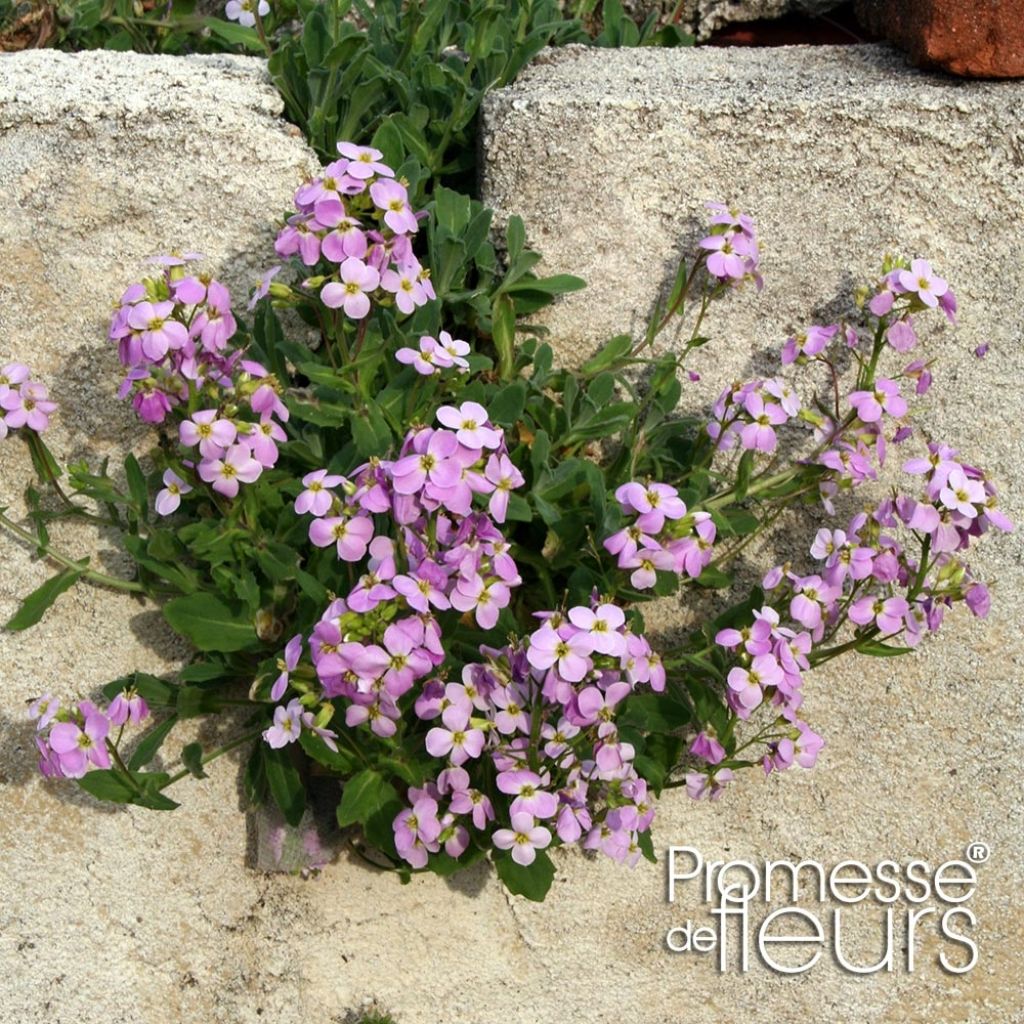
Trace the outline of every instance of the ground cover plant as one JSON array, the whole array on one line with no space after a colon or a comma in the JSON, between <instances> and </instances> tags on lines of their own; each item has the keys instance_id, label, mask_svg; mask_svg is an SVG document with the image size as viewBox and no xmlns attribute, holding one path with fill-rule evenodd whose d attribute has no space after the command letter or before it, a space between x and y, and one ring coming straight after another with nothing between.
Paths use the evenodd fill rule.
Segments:
<instances>
[{"instance_id":1,"label":"ground cover plant","mask_svg":"<svg viewBox=\"0 0 1024 1024\"><path fill-rule=\"evenodd\" d=\"M26 599L7 628L28 629L67 588L82 582L146 594L197 652L173 680L138 673L107 683L101 700L44 694L32 703L42 772L76 781L97 798L172 811L178 784L230 750L244 750L246 794L300 825L312 786L334 783L337 819L367 858L397 871L450 873L488 856L511 891L542 899L553 879L552 847L575 844L627 863L654 854L650 833L656 798L672 787L715 800L742 769L774 773L814 765L824 741L803 687L811 670L847 653L883 657L909 653L961 601L977 616L988 613L988 588L970 573L968 550L986 531L1011 529L987 475L944 444L924 441L909 418L914 396L928 391L933 367L915 332L922 315L956 316L954 292L925 259L887 259L845 323L811 325L780 343L777 374L728 386L701 418L676 413L683 390L701 385L689 365L715 302L754 301L762 284L755 224L747 214L717 201L642 337L616 336L575 370L559 367L529 317L583 281L567 275L542 277L516 217L496 240L488 211L469 195L474 116L485 89L508 80L563 21L552 5L495 5L377 3L362 28L346 19L350 5L298 5L302 30L275 36L271 11L232 9L265 44L289 111L326 162L320 175L299 188L252 296L234 299L194 253L165 254L121 294L108 334L125 372L118 392L153 433L152 450L119 466L59 465L43 437L56 405L21 363L0 367L1 433L17 433L31 449L38 481L29 487L27 524L0 513L4 528L59 566L59 572ZM51 545L47 524L69 515L115 528L136 569L132 578L113 578ZM762 567L759 584L739 589L729 570L782 515L813 507L823 523L812 544ZM643 607L658 596L694 601L719 590L722 610L670 644L648 636ZM172 747L179 722L223 715L233 733L220 747ZM877 478L894 459L907 471L899 490L885 491ZM850 518L839 511L854 492L861 510Z\"/></svg>"}]
</instances>

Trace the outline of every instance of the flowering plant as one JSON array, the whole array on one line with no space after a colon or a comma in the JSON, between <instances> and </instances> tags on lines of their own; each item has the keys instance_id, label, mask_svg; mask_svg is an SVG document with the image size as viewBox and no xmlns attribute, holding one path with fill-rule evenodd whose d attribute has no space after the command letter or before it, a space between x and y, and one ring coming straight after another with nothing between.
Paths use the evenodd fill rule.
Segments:
<instances>
[{"instance_id":1,"label":"flowering plant","mask_svg":"<svg viewBox=\"0 0 1024 1024\"><path fill-rule=\"evenodd\" d=\"M803 708L806 673L846 652L885 657L910 652L957 601L984 616L989 592L968 568L967 550L987 529L1010 530L989 478L942 443L917 444L907 400L930 386L931 361L914 357L917 317L937 308L954 320L956 298L925 260L890 260L861 296L858 322L811 326L783 343L778 376L729 385L703 420L675 413L684 389L700 380L687 366L709 307L747 285L762 287L755 225L747 215L712 202L709 228L641 337L616 336L576 370L554 368L552 348L532 336L516 344L517 320L583 283L566 275L538 279L517 218L508 223L503 270L488 239L491 216L473 201L440 187L424 210L413 208L415 162L398 167L381 149L341 142L337 158L300 189L274 245L280 262L265 273L243 314L195 254L167 256L121 296L108 333L126 373L119 393L157 433L146 459L126 458L122 477L72 464L68 486L40 435L54 406L20 364L0 370L0 401L7 427L21 427L60 506L31 501L32 532L0 513L0 523L61 565L60 572L26 599L8 628L26 628L78 580L148 594L197 653L172 681L138 673L103 687L103 700L38 697L32 707L43 774L71 779L100 799L173 810L169 787L231 749L246 748L245 789L252 803L272 802L292 827L303 822L311 784L334 785L337 819L361 852L383 866L447 874L489 855L509 889L540 900L554 878L550 848L574 843L627 863L654 856L650 833L656 797L675 787L715 800L741 769L811 768L824 744ZM107 576L53 549L44 523L68 513L116 526L135 565L134 579ZM815 506L829 520L808 545L741 586L729 565L785 512ZM668 646L647 635L642 608L651 599L680 593L693 604L717 589L732 599ZM234 736L216 749L186 744L176 773L151 768L179 721L202 715L230 715ZM893 447L910 448L900 485L845 515L846 496L878 480ZM664 349L660 337L670 324L689 325L687 341ZM840 362L852 362L854 379L843 395Z\"/></svg>"}]
</instances>

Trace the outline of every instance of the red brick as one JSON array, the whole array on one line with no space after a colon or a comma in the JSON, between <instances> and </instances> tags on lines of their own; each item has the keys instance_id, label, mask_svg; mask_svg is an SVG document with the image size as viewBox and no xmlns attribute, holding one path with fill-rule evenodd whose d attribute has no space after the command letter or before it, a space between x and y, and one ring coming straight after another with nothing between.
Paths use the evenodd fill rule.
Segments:
<instances>
[{"instance_id":1,"label":"red brick","mask_svg":"<svg viewBox=\"0 0 1024 1024\"><path fill-rule=\"evenodd\" d=\"M856 8L858 16L866 28L907 50L913 63L924 68L940 68L961 76L981 78L1005 78L1024 77L1024 0L857 0Z\"/></svg>"}]
</instances>

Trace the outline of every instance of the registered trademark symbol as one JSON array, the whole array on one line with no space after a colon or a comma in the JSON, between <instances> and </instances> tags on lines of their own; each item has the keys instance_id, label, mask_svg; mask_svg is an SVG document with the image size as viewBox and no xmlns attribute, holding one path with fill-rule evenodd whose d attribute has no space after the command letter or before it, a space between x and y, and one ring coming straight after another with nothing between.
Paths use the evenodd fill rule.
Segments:
<instances>
[{"instance_id":1,"label":"registered trademark symbol","mask_svg":"<svg viewBox=\"0 0 1024 1024\"><path fill-rule=\"evenodd\" d=\"M980 842L973 842L966 848L966 856L969 861L975 864L981 864L987 861L990 855L990 850L987 844Z\"/></svg>"}]
</instances>

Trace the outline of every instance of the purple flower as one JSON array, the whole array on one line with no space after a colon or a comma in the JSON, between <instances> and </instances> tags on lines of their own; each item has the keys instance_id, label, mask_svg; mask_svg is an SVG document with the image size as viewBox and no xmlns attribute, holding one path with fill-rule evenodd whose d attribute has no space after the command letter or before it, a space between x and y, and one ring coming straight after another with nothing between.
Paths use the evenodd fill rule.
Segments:
<instances>
[{"instance_id":1,"label":"purple flower","mask_svg":"<svg viewBox=\"0 0 1024 1024\"><path fill-rule=\"evenodd\" d=\"M135 690L126 690L116 695L111 702L108 709L108 717L111 725L122 726L129 720L134 724L139 724L149 716L150 712L146 702Z\"/></svg>"},{"instance_id":2,"label":"purple flower","mask_svg":"<svg viewBox=\"0 0 1024 1024\"><path fill-rule=\"evenodd\" d=\"M362 515L351 518L337 517L315 519L310 525L309 536L312 543L319 547L326 547L336 543L338 557L342 560L350 562L358 562L364 557L374 534L373 520Z\"/></svg>"},{"instance_id":3,"label":"purple flower","mask_svg":"<svg viewBox=\"0 0 1024 1024\"><path fill-rule=\"evenodd\" d=\"M298 698L294 698L285 706L277 706L274 713L273 725L264 731L262 735L266 743L275 749L283 747L297 740L301 732L302 724L303 707Z\"/></svg>"},{"instance_id":4,"label":"purple flower","mask_svg":"<svg viewBox=\"0 0 1024 1024\"><path fill-rule=\"evenodd\" d=\"M384 212L384 223L398 235L416 233L418 227L417 219L409 205L407 192L404 186L393 180L375 182L370 188L370 196L376 207Z\"/></svg>"},{"instance_id":5,"label":"purple flower","mask_svg":"<svg viewBox=\"0 0 1024 1024\"><path fill-rule=\"evenodd\" d=\"M270 699L275 702L279 701L287 689L291 672L295 670L301 657L303 645L303 635L299 633L292 637L286 645L283 659L278 659L277 666L280 670L280 674L273 685L270 694Z\"/></svg>"},{"instance_id":6,"label":"purple flower","mask_svg":"<svg viewBox=\"0 0 1024 1024\"><path fill-rule=\"evenodd\" d=\"M317 517L323 517L330 509L334 499L329 489L335 487L344 482L344 476L330 474L325 468L307 474L301 479L305 488L296 499L294 508L297 514L311 513Z\"/></svg>"},{"instance_id":7,"label":"purple flower","mask_svg":"<svg viewBox=\"0 0 1024 1024\"><path fill-rule=\"evenodd\" d=\"M884 412L896 418L903 416L907 411L907 403L901 396L898 384L895 381L880 377L875 383L873 391L853 391L848 397L849 402L864 423L874 423L880 420Z\"/></svg>"},{"instance_id":8,"label":"purple flower","mask_svg":"<svg viewBox=\"0 0 1024 1024\"><path fill-rule=\"evenodd\" d=\"M383 153L375 148L358 146L350 142L342 142L337 143L338 153L349 160L344 172L352 178L364 181L375 175L392 178L394 174L393 170L382 162Z\"/></svg>"},{"instance_id":9,"label":"purple flower","mask_svg":"<svg viewBox=\"0 0 1024 1024\"><path fill-rule=\"evenodd\" d=\"M380 286L395 296L395 304L402 313L408 315L417 307L425 304L429 298L419 277L422 268L417 263L411 263L399 268L399 270L387 269L380 276Z\"/></svg>"},{"instance_id":10,"label":"purple flower","mask_svg":"<svg viewBox=\"0 0 1024 1024\"><path fill-rule=\"evenodd\" d=\"M192 447L198 444L200 453L204 458L215 459L220 458L225 450L234 443L237 433L236 426L229 420L219 417L216 409L196 411L190 419L183 420L179 427L179 440L183 446Z\"/></svg>"},{"instance_id":11,"label":"purple flower","mask_svg":"<svg viewBox=\"0 0 1024 1024\"><path fill-rule=\"evenodd\" d=\"M342 308L349 319L360 320L366 317L370 311L371 305L368 295L377 289L381 282L380 274L376 269L355 258L350 257L341 263L338 272L340 283L332 281L324 285L320 293L321 301L330 308Z\"/></svg>"},{"instance_id":12,"label":"purple flower","mask_svg":"<svg viewBox=\"0 0 1024 1024\"><path fill-rule=\"evenodd\" d=\"M713 765L720 763L726 756L725 749L718 740L713 731L707 728L694 739L689 749L690 753Z\"/></svg>"},{"instance_id":13,"label":"purple flower","mask_svg":"<svg viewBox=\"0 0 1024 1024\"><path fill-rule=\"evenodd\" d=\"M923 259L916 259L912 261L910 270L900 270L898 279L900 286L907 292L915 293L923 304L934 309L938 305L940 296L945 295L948 290L948 283L933 273L930 263Z\"/></svg>"},{"instance_id":14,"label":"purple flower","mask_svg":"<svg viewBox=\"0 0 1024 1024\"><path fill-rule=\"evenodd\" d=\"M101 768L110 768L110 758L105 743L110 725L108 718L94 709L90 709L81 727L74 722L59 722L53 725L49 734L49 746L58 757L60 768L64 776L70 778L80 778L85 775L89 763Z\"/></svg>"},{"instance_id":15,"label":"purple flower","mask_svg":"<svg viewBox=\"0 0 1024 1024\"><path fill-rule=\"evenodd\" d=\"M275 265L267 270L260 278L247 306L248 310L253 310L261 299L265 297L269 294L272 281L280 272L283 269L281 265Z\"/></svg>"},{"instance_id":16,"label":"purple flower","mask_svg":"<svg viewBox=\"0 0 1024 1024\"><path fill-rule=\"evenodd\" d=\"M223 458L210 459L201 461L198 468L200 479L212 484L213 490L229 498L234 498L238 493L240 483L252 483L260 476L263 467L253 458L249 447L243 444L235 444L228 449Z\"/></svg>"},{"instance_id":17,"label":"purple flower","mask_svg":"<svg viewBox=\"0 0 1024 1024\"><path fill-rule=\"evenodd\" d=\"M552 837L548 828L536 825L532 815L524 811L511 814L511 829L500 829L495 831L492 838L495 846L500 849L512 851L512 859L522 866L528 866L534 862L537 849L543 849L550 845Z\"/></svg>"},{"instance_id":18,"label":"purple flower","mask_svg":"<svg viewBox=\"0 0 1024 1024\"><path fill-rule=\"evenodd\" d=\"M545 623L540 629L530 635L527 656L530 665L539 670L546 670L556 666L560 676L568 682L578 682L585 678L592 666L589 656L593 648L591 641L585 633L574 633L565 638L548 623Z\"/></svg>"},{"instance_id":19,"label":"purple flower","mask_svg":"<svg viewBox=\"0 0 1024 1024\"><path fill-rule=\"evenodd\" d=\"M975 518L978 514L977 505L984 505L987 499L984 486L979 480L969 479L960 466L949 471L945 485L939 492L939 497L945 507L952 510L969 519Z\"/></svg>"},{"instance_id":20,"label":"purple flower","mask_svg":"<svg viewBox=\"0 0 1024 1024\"><path fill-rule=\"evenodd\" d=\"M497 623L500 610L508 605L511 599L511 593L508 585L496 580L487 582L478 574L474 574L470 579L460 578L450 596L452 607L464 612L474 611L477 624L484 629L492 629Z\"/></svg>"},{"instance_id":21,"label":"purple flower","mask_svg":"<svg viewBox=\"0 0 1024 1024\"><path fill-rule=\"evenodd\" d=\"M464 402L460 407L446 406L440 407L437 412L438 421L455 432L459 443L470 449L479 449L483 448L494 449L500 446L502 439L502 431L488 426L488 414L486 408L475 402Z\"/></svg>"},{"instance_id":22,"label":"purple flower","mask_svg":"<svg viewBox=\"0 0 1024 1024\"><path fill-rule=\"evenodd\" d=\"M162 479L165 486L157 494L155 500L155 509L158 515L165 516L172 514L180 506L181 496L192 491L192 487L171 469L164 470Z\"/></svg>"}]
</instances>

